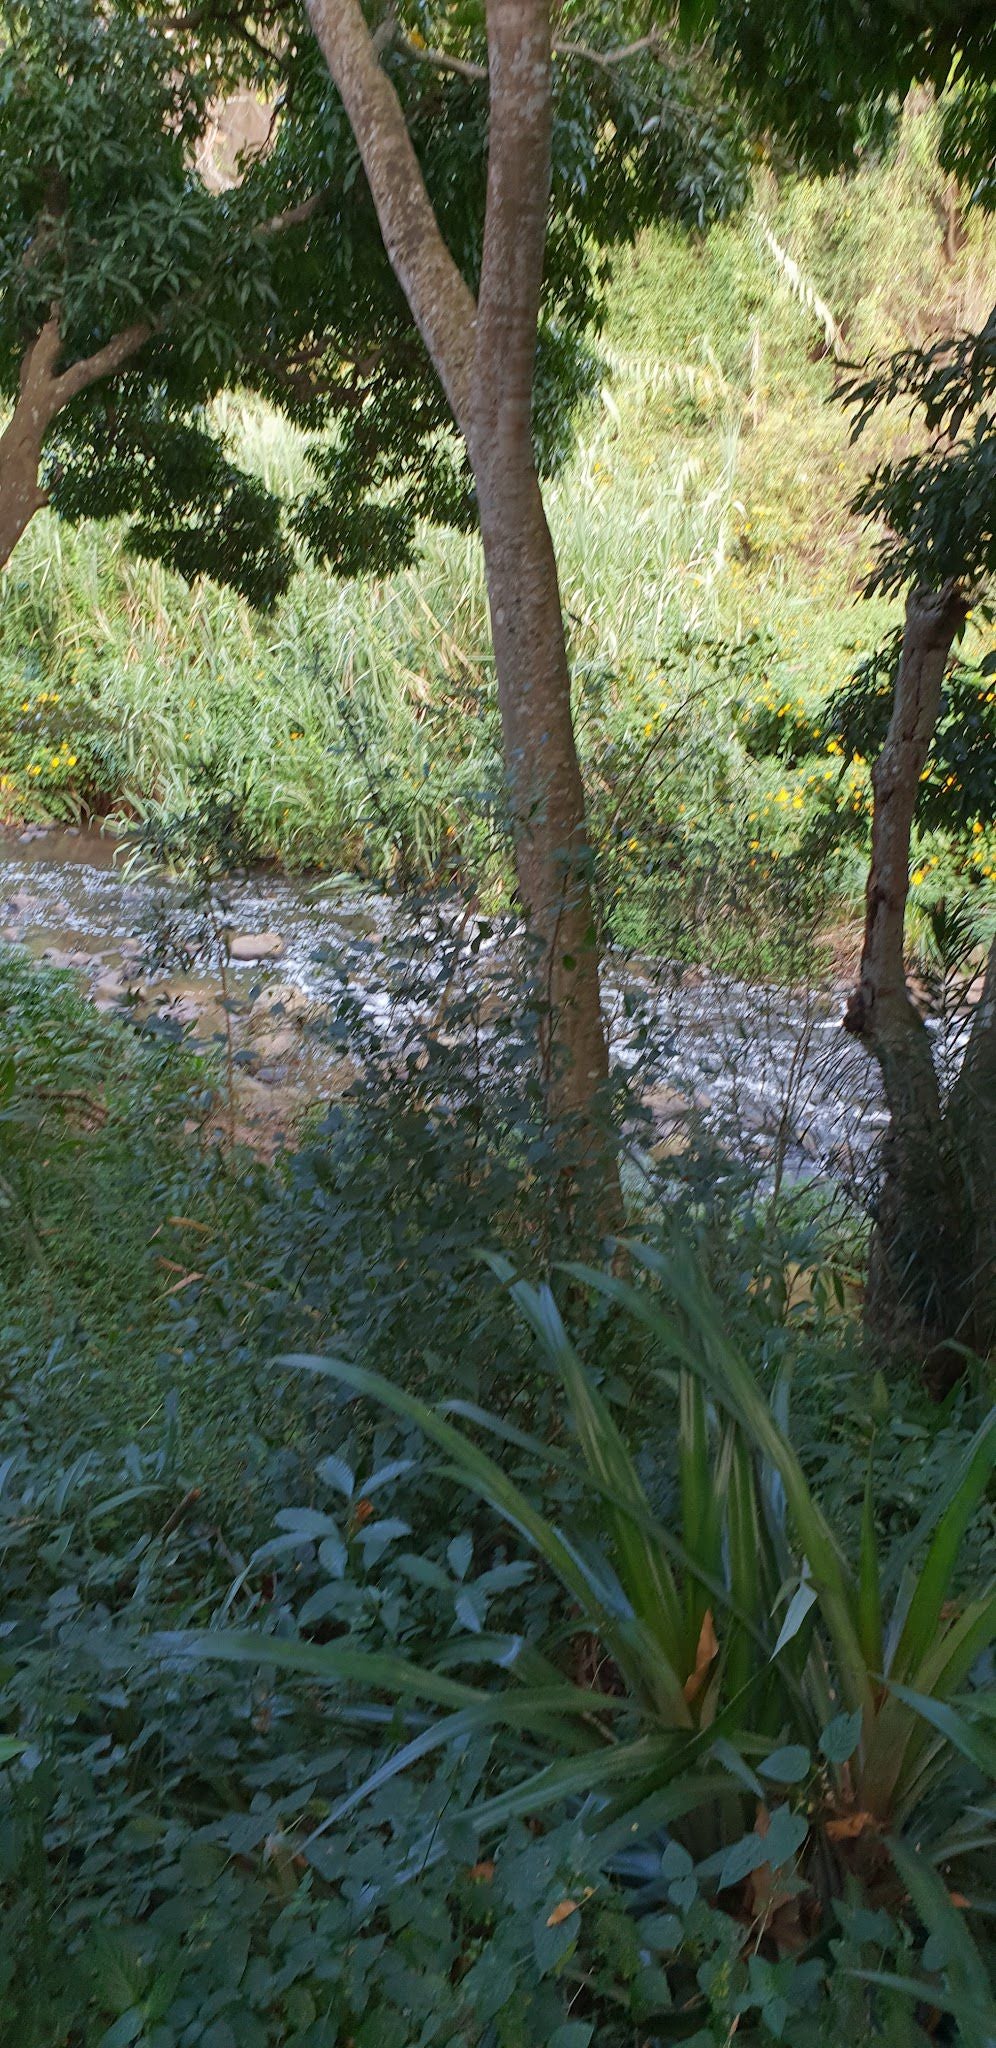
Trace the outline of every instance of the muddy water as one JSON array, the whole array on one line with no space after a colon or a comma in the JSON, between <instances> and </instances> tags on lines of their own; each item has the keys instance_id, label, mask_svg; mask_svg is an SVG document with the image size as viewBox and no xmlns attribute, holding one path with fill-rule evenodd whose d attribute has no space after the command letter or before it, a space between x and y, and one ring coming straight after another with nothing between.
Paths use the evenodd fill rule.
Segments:
<instances>
[{"instance_id":1,"label":"muddy water","mask_svg":"<svg viewBox=\"0 0 996 2048\"><path fill-rule=\"evenodd\" d=\"M727 1151L794 1178L826 1174L861 1182L884 1119L868 1060L841 1028L842 991L830 989L803 997L738 983L717 975L678 974L665 963L608 961L606 990L613 1056L628 1072L652 1111L662 1150L679 1149L690 1107ZM446 996L483 994L501 1008L514 1001L514 933L478 929L458 905L420 909L356 885L256 873L225 885L221 918L230 939L276 934L278 957L228 966L238 1015L239 1061L251 1087L322 1096L342 1055L313 1023L347 1001L385 1044L401 1046L412 1029L436 1017ZM53 832L0 839L0 930L4 939L76 972L104 1007L130 1007L144 1018L203 1039L221 1034L226 1014L219 1004L218 945L179 885L166 876L132 872L112 840L95 832Z\"/></svg>"}]
</instances>

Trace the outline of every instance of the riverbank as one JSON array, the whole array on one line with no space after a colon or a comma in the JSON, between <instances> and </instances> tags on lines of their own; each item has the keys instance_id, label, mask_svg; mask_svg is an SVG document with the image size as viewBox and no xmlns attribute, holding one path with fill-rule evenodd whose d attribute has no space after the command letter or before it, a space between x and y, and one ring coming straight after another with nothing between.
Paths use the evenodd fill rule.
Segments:
<instances>
[{"instance_id":1,"label":"riverbank","mask_svg":"<svg viewBox=\"0 0 996 2048\"><path fill-rule=\"evenodd\" d=\"M161 870L134 871L115 862L113 845L100 835L55 833L0 841L0 937L42 964L72 973L100 1009L112 1009L145 1032L213 1055L242 1106L229 1114L243 1126L259 1119L273 1140L312 1103L339 1093L373 1048L403 1064L417 1043L436 1038L478 1040L484 1059L499 1060L504 1035L521 1009L515 928L489 920L448 894L404 897L266 872L223 879L206 905ZM853 1180L882 1126L871 1066L840 1027L844 989L836 984L793 991L618 952L606 960L606 998L613 1060L651 1121L645 1142L664 1155L685 1142L693 1120L719 1148L762 1173Z\"/></svg>"}]
</instances>

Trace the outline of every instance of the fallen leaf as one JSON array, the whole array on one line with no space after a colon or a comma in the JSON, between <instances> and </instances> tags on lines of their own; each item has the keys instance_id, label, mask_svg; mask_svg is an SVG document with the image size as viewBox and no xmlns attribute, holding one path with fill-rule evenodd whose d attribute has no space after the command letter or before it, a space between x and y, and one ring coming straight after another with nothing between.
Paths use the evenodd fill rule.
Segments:
<instances>
[{"instance_id":1,"label":"fallen leaf","mask_svg":"<svg viewBox=\"0 0 996 2048\"><path fill-rule=\"evenodd\" d=\"M711 1610L707 1609L703 1617L696 1652L695 1667L686 1680L683 1689L684 1697L688 1703L692 1703L701 1690L719 1648Z\"/></svg>"},{"instance_id":2,"label":"fallen leaf","mask_svg":"<svg viewBox=\"0 0 996 2048\"><path fill-rule=\"evenodd\" d=\"M572 1899L565 1899L554 1907L546 1922L547 1927L557 1927L580 1909L577 1901Z\"/></svg>"},{"instance_id":3,"label":"fallen leaf","mask_svg":"<svg viewBox=\"0 0 996 2048\"><path fill-rule=\"evenodd\" d=\"M829 1839L834 1841L853 1840L865 1832L877 1830L877 1823L873 1815L865 1811L859 1811L843 1817L827 1822L825 1831Z\"/></svg>"}]
</instances>

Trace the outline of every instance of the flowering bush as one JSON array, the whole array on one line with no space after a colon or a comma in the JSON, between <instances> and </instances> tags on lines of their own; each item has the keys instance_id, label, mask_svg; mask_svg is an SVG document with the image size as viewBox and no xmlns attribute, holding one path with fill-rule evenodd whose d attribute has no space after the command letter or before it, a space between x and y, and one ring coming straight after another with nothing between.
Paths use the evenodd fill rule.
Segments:
<instances>
[{"instance_id":1,"label":"flowering bush","mask_svg":"<svg viewBox=\"0 0 996 2048\"><path fill-rule=\"evenodd\" d=\"M38 814L75 815L105 783L109 734L106 719L102 718L86 691L73 679L66 688L38 687L38 678L23 664L0 675L0 819Z\"/></svg>"}]
</instances>

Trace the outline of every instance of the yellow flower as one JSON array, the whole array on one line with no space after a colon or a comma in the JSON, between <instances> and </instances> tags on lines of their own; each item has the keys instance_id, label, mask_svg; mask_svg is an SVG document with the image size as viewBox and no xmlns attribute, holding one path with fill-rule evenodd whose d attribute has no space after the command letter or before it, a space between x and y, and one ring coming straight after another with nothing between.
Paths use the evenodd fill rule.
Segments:
<instances>
[{"instance_id":1,"label":"yellow flower","mask_svg":"<svg viewBox=\"0 0 996 2048\"><path fill-rule=\"evenodd\" d=\"M23 700L21 706L22 712L27 712L30 708L30 700Z\"/></svg>"},{"instance_id":2,"label":"yellow flower","mask_svg":"<svg viewBox=\"0 0 996 2048\"><path fill-rule=\"evenodd\" d=\"M925 870L921 868L914 871L911 877L911 881L914 886L918 886L923 882L925 874Z\"/></svg>"},{"instance_id":3,"label":"yellow flower","mask_svg":"<svg viewBox=\"0 0 996 2048\"><path fill-rule=\"evenodd\" d=\"M776 792L775 802L784 805L788 803L789 799L788 791L783 787Z\"/></svg>"},{"instance_id":4,"label":"yellow flower","mask_svg":"<svg viewBox=\"0 0 996 2048\"><path fill-rule=\"evenodd\" d=\"M973 824L973 835L977 836L981 836L984 827L978 819Z\"/></svg>"},{"instance_id":5,"label":"yellow flower","mask_svg":"<svg viewBox=\"0 0 996 2048\"><path fill-rule=\"evenodd\" d=\"M28 768L28 772L30 775L37 776L41 773L41 769L39 765L31 764Z\"/></svg>"},{"instance_id":6,"label":"yellow flower","mask_svg":"<svg viewBox=\"0 0 996 2048\"><path fill-rule=\"evenodd\" d=\"M645 736L649 737L652 734L653 728L652 722L646 722L644 728Z\"/></svg>"},{"instance_id":7,"label":"yellow flower","mask_svg":"<svg viewBox=\"0 0 996 2048\"><path fill-rule=\"evenodd\" d=\"M797 792L792 799L792 807L800 811L804 806L804 800L801 794Z\"/></svg>"},{"instance_id":8,"label":"yellow flower","mask_svg":"<svg viewBox=\"0 0 996 2048\"><path fill-rule=\"evenodd\" d=\"M67 756L67 765L71 768L77 765L77 757L74 753Z\"/></svg>"}]
</instances>

